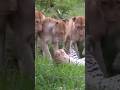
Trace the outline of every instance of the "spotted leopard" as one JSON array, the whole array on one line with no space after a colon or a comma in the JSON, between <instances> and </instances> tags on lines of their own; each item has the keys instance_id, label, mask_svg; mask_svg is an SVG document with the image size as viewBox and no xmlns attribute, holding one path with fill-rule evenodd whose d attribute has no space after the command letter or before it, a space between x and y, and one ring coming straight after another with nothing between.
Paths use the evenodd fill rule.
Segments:
<instances>
[{"instance_id":1,"label":"spotted leopard","mask_svg":"<svg viewBox=\"0 0 120 90\"><path fill-rule=\"evenodd\" d=\"M120 90L120 75L113 76L108 78L105 77L104 74L101 69L99 65L96 61L93 54L94 48L93 50L93 45L92 40L90 36L87 36L86 43L86 66L85 64L86 68L86 90Z\"/></svg>"}]
</instances>

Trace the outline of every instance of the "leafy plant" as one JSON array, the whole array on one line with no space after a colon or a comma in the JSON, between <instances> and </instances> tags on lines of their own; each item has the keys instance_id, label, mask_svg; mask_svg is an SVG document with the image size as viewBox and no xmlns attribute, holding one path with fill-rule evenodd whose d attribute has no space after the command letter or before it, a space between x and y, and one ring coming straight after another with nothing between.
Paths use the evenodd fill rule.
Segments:
<instances>
[{"instance_id":1,"label":"leafy plant","mask_svg":"<svg viewBox=\"0 0 120 90\"><path fill-rule=\"evenodd\" d=\"M63 19L68 18L72 16L83 15L84 15L85 12L84 7L85 9L84 0L36 0L36 8L41 11L45 13L45 15L50 16L56 18L60 18L62 19L65 18Z\"/></svg>"}]
</instances>

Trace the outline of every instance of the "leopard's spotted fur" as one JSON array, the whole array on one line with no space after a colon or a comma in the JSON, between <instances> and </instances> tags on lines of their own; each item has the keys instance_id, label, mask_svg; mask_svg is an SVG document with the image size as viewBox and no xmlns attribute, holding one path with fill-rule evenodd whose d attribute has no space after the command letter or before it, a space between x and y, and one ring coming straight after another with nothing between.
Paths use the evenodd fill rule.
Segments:
<instances>
[{"instance_id":1,"label":"leopard's spotted fur","mask_svg":"<svg viewBox=\"0 0 120 90\"><path fill-rule=\"evenodd\" d=\"M88 36L86 40L87 40L86 43L86 90L120 90L120 75L117 75L112 77L106 78L104 75L104 74L96 61L93 54L94 49L93 51L93 45L91 40L89 36Z\"/></svg>"}]
</instances>

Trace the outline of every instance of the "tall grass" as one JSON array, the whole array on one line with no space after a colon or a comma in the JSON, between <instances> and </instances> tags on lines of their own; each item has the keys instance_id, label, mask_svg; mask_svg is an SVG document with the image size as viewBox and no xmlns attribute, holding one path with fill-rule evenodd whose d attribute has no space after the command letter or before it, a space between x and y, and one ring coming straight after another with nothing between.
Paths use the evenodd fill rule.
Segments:
<instances>
[{"instance_id":1,"label":"tall grass","mask_svg":"<svg viewBox=\"0 0 120 90\"><path fill-rule=\"evenodd\" d=\"M35 74L36 74L35 77L35 90L85 90L85 67L83 66L79 66L75 65L65 64L57 65L53 63L46 58L44 58L39 55L36 56L35 67L36 67Z\"/></svg>"}]
</instances>

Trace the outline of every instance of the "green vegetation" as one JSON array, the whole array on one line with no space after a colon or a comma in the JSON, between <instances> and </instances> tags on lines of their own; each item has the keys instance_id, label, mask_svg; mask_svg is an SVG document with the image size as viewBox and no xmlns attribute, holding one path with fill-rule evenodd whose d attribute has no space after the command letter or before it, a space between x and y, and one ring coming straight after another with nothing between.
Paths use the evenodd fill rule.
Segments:
<instances>
[{"instance_id":1,"label":"green vegetation","mask_svg":"<svg viewBox=\"0 0 120 90\"><path fill-rule=\"evenodd\" d=\"M38 55L36 57L36 67L35 65L36 70L35 73L36 71L35 79L36 79L35 83L36 85L35 90L85 90L85 67L83 66L81 66L66 64L57 65L52 63L52 62L47 59L44 58Z\"/></svg>"},{"instance_id":2,"label":"green vegetation","mask_svg":"<svg viewBox=\"0 0 120 90\"><path fill-rule=\"evenodd\" d=\"M45 15L53 17L58 18L66 19L72 17L72 16L85 15L85 5L84 0L36 0L36 8L41 11L45 13Z\"/></svg>"}]
</instances>

